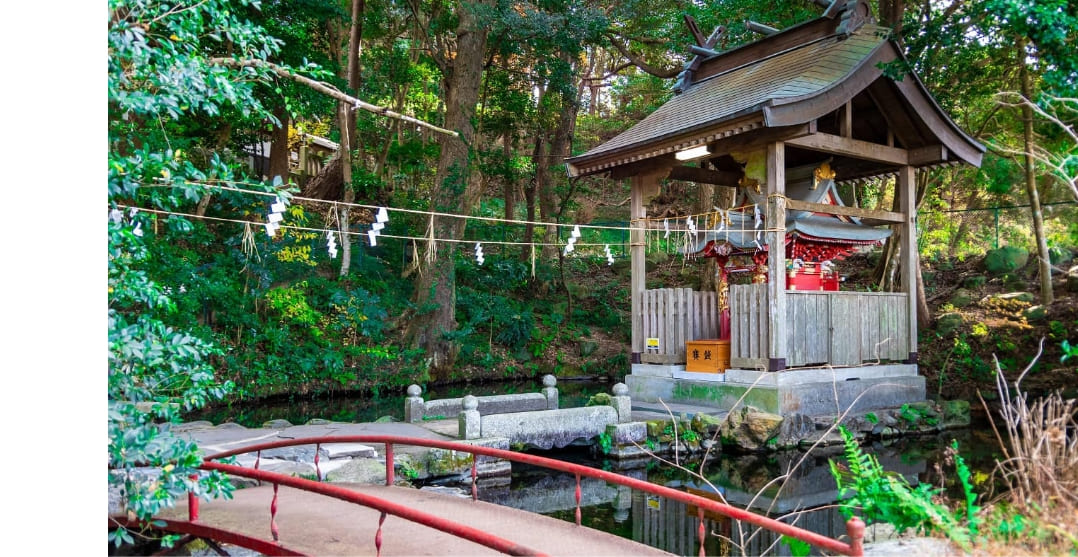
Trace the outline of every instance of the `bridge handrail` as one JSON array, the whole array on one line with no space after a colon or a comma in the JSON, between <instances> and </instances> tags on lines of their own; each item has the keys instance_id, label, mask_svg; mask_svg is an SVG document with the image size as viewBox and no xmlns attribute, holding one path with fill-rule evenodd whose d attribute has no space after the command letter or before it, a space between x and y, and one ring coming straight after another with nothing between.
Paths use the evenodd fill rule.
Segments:
<instances>
[{"instance_id":1,"label":"bridge handrail","mask_svg":"<svg viewBox=\"0 0 1078 557\"><path fill-rule=\"evenodd\" d=\"M821 549L855 557L863 555L864 522L856 517L850 519L846 525L850 542L844 542L717 501L619 474L535 455L451 441L390 435L343 435L291 439L261 443L218 453L204 457L208 461L248 453L297 445L339 443L378 443L386 445L386 484L391 485L394 481L393 445L407 445L450 450L503 459L575 474L577 478L577 523L580 524L579 491L580 476L598 479L696 506L701 519L700 534L703 539L703 516L705 511L711 511L733 519L753 524L776 533L800 540ZM473 499L475 494L476 464L473 456L472 476L473 480ZM225 466L206 461L204 465ZM703 544L701 539L700 550L703 556Z\"/></svg>"},{"instance_id":2,"label":"bridge handrail","mask_svg":"<svg viewBox=\"0 0 1078 557\"><path fill-rule=\"evenodd\" d=\"M463 538L509 555L526 556L546 556L542 552L469 526L375 496L358 492L339 486L273 472L214 462L204 461L200 468L245 477L312 492L372 508L385 514L389 514ZM380 554L381 536L380 530L376 537L375 543Z\"/></svg>"}]
</instances>

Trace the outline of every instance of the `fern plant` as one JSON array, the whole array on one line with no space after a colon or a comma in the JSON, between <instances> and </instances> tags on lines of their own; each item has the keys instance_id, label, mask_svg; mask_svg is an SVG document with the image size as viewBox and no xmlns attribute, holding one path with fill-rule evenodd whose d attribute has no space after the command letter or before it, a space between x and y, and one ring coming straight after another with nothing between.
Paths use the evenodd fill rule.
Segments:
<instances>
[{"instance_id":1,"label":"fern plant","mask_svg":"<svg viewBox=\"0 0 1078 557\"><path fill-rule=\"evenodd\" d=\"M852 433L840 425L840 432L844 441L845 467L830 460L830 468L839 488L839 498L844 500L840 506L840 510L848 520L856 510L867 524L883 522L893 525L898 533L911 529L926 534L936 531L940 532L967 550L971 542L971 534L976 532L973 521L968 528L945 506L936 500L941 490L926 484L911 486L901 474L884 470L875 457L862 451ZM970 501L965 509L971 516L976 510Z\"/></svg>"}]
</instances>

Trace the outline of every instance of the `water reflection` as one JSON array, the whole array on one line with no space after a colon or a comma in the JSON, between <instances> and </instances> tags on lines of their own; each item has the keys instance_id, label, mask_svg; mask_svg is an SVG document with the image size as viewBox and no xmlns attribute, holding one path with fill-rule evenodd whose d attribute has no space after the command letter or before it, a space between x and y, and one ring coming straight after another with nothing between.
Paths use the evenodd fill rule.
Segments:
<instances>
[{"instance_id":1,"label":"water reflection","mask_svg":"<svg viewBox=\"0 0 1078 557\"><path fill-rule=\"evenodd\" d=\"M708 463L688 462L688 467L703 471L703 477L654 461L644 468L618 471L632 477L722 500L742 508L748 508L834 539L846 535L845 519L834 504L838 493L827 462L831 457L841 462L841 449L815 450L808 458L800 450L766 455L722 456ZM699 550L697 509L680 503L582 477L582 524L680 555L695 556ZM994 453L989 432L966 430L902 440L886 446L880 443L866 447L887 470L901 473L912 484L928 481L938 485L941 481L934 469L944 460L944 448L957 438L973 470L990 470ZM515 464L511 486L480 490L481 499L570 521L575 521L575 476ZM705 552L709 555L792 555L791 548L773 533L711 513L705 513ZM557 453L556 458L609 469L615 464L590 462L582 452ZM953 469L948 464L943 478L954 478ZM788 473L786 482L775 480Z\"/></svg>"}]
</instances>

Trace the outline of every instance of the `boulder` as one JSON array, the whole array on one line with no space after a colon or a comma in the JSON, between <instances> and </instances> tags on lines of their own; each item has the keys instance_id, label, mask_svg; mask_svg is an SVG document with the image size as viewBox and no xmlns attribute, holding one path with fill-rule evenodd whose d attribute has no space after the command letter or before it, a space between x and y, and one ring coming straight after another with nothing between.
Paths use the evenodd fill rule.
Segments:
<instances>
[{"instance_id":1,"label":"boulder","mask_svg":"<svg viewBox=\"0 0 1078 557\"><path fill-rule=\"evenodd\" d=\"M1072 267L1067 271L1066 278L1065 287L1067 291L1072 292L1078 292L1078 265Z\"/></svg>"},{"instance_id":2,"label":"boulder","mask_svg":"<svg viewBox=\"0 0 1078 557\"><path fill-rule=\"evenodd\" d=\"M670 259L669 254L661 250L657 250L646 254L645 259L645 266L646 272L653 272L661 265L665 263Z\"/></svg>"},{"instance_id":3,"label":"boulder","mask_svg":"<svg viewBox=\"0 0 1078 557\"><path fill-rule=\"evenodd\" d=\"M946 400L939 403L942 415L942 421L940 425L944 429L966 427L970 425L970 403L965 400Z\"/></svg>"},{"instance_id":4,"label":"boulder","mask_svg":"<svg viewBox=\"0 0 1078 557\"><path fill-rule=\"evenodd\" d=\"M1000 275L1018 270L1024 267L1028 261L1029 257L1029 252L1023 248L1012 246L1005 246L997 249L989 250L986 254L984 261L985 268L991 275Z\"/></svg>"},{"instance_id":5,"label":"boulder","mask_svg":"<svg viewBox=\"0 0 1078 557\"><path fill-rule=\"evenodd\" d=\"M721 428L722 420L713 416L699 411L693 418L691 423L693 430L702 435L708 437L712 436L717 430Z\"/></svg>"},{"instance_id":6,"label":"boulder","mask_svg":"<svg viewBox=\"0 0 1078 557\"><path fill-rule=\"evenodd\" d=\"M1000 294L990 297L1002 300L1016 300L1021 302L1030 303L1034 302L1036 298L1031 292L1011 292L1010 293Z\"/></svg>"},{"instance_id":7,"label":"boulder","mask_svg":"<svg viewBox=\"0 0 1078 557\"><path fill-rule=\"evenodd\" d=\"M962 326L964 322L964 318L961 314L952 312L941 315L938 317L936 325L936 332L941 335L945 336L954 332Z\"/></svg>"},{"instance_id":8,"label":"boulder","mask_svg":"<svg viewBox=\"0 0 1078 557\"><path fill-rule=\"evenodd\" d=\"M585 406L613 406L613 398L611 394L600 392L590 397Z\"/></svg>"},{"instance_id":9,"label":"boulder","mask_svg":"<svg viewBox=\"0 0 1078 557\"><path fill-rule=\"evenodd\" d=\"M777 436L776 443L777 448L791 448L795 447L803 440L812 437L816 431L815 422L812 417L802 414L797 413L788 416L783 420Z\"/></svg>"},{"instance_id":10,"label":"boulder","mask_svg":"<svg viewBox=\"0 0 1078 557\"><path fill-rule=\"evenodd\" d=\"M1043 321L1047 316L1047 310L1045 306L1041 305L1035 305L1024 310L1023 315L1028 322Z\"/></svg>"},{"instance_id":11,"label":"boulder","mask_svg":"<svg viewBox=\"0 0 1078 557\"><path fill-rule=\"evenodd\" d=\"M757 451L763 449L772 438L776 437L779 432L783 420L782 416L760 411L750 406L737 411L731 412L721 427L721 437L723 445L734 446L749 451Z\"/></svg>"},{"instance_id":12,"label":"boulder","mask_svg":"<svg viewBox=\"0 0 1078 557\"><path fill-rule=\"evenodd\" d=\"M330 482L372 484L384 484L386 479L386 464L370 458L355 458L326 474L326 480Z\"/></svg>"},{"instance_id":13,"label":"boulder","mask_svg":"<svg viewBox=\"0 0 1078 557\"><path fill-rule=\"evenodd\" d=\"M587 357L598 351L599 345L596 341L581 340L578 344L579 353L581 357Z\"/></svg>"},{"instance_id":14,"label":"boulder","mask_svg":"<svg viewBox=\"0 0 1078 557\"><path fill-rule=\"evenodd\" d=\"M1052 265L1064 265L1071 262L1074 258L1073 252L1069 249L1059 246L1054 246L1049 248L1049 260Z\"/></svg>"},{"instance_id":15,"label":"boulder","mask_svg":"<svg viewBox=\"0 0 1078 557\"><path fill-rule=\"evenodd\" d=\"M281 419L274 419L265 422L262 424L262 428L269 429L284 429L292 427L294 425L287 420Z\"/></svg>"},{"instance_id":16,"label":"boulder","mask_svg":"<svg viewBox=\"0 0 1078 557\"><path fill-rule=\"evenodd\" d=\"M964 308L971 304L973 300L973 295L968 289L960 288L953 294L950 300L951 305L957 308Z\"/></svg>"}]
</instances>

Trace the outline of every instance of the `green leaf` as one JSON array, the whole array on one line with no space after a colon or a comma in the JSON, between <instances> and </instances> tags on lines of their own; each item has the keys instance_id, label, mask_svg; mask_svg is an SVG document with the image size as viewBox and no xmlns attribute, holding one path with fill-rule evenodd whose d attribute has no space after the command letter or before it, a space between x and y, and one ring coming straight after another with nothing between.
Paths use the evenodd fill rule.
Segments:
<instances>
[{"instance_id":1,"label":"green leaf","mask_svg":"<svg viewBox=\"0 0 1078 557\"><path fill-rule=\"evenodd\" d=\"M811 552L812 547L809 543L786 535L782 535L781 540L783 543L787 544L790 549L790 554L794 557L807 557Z\"/></svg>"}]
</instances>

